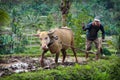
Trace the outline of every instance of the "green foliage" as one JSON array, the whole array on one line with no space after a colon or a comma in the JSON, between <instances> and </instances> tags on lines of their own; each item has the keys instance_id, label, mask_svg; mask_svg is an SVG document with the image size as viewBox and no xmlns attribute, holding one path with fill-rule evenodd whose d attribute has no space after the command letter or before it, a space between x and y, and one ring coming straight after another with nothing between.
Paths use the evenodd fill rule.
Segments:
<instances>
[{"instance_id":1,"label":"green foliage","mask_svg":"<svg viewBox=\"0 0 120 80\"><path fill-rule=\"evenodd\" d=\"M103 48L102 50L102 54L107 55L109 55L110 57L111 53L107 48Z\"/></svg>"},{"instance_id":2,"label":"green foliage","mask_svg":"<svg viewBox=\"0 0 120 80\"><path fill-rule=\"evenodd\" d=\"M120 34L115 36L114 35L112 42L113 47L114 46L117 51L117 53L120 53L120 43L119 45L120 39Z\"/></svg>"},{"instance_id":3,"label":"green foliage","mask_svg":"<svg viewBox=\"0 0 120 80\"><path fill-rule=\"evenodd\" d=\"M10 35L4 34L6 35L1 35L0 38L0 54L9 53L11 53L11 48L10 48L12 44L12 39L11 35Z\"/></svg>"},{"instance_id":4,"label":"green foliage","mask_svg":"<svg viewBox=\"0 0 120 80\"><path fill-rule=\"evenodd\" d=\"M25 46L27 43L26 39L23 35L21 38L13 36L14 35L10 35L4 34L5 35L1 35L0 38L0 54L4 54L7 53L5 54L14 53L24 52L25 48L26 50ZM14 39L13 40L13 38L14 38Z\"/></svg>"},{"instance_id":5,"label":"green foliage","mask_svg":"<svg viewBox=\"0 0 120 80\"><path fill-rule=\"evenodd\" d=\"M9 15L5 10L1 9L0 10L0 27L1 29L1 25L7 24L10 23L10 16Z\"/></svg>"},{"instance_id":6,"label":"green foliage","mask_svg":"<svg viewBox=\"0 0 120 80\"><path fill-rule=\"evenodd\" d=\"M12 33L7 32L10 34L2 34L0 37L0 52L1 50L0 54L7 53L15 53L24 52L25 48L25 46L27 43L26 37L24 35L23 37L22 29L19 24L20 23L16 21L16 20L15 18L11 24L12 30L11 31Z\"/></svg>"},{"instance_id":7,"label":"green foliage","mask_svg":"<svg viewBox=\"0 0 120 80\"><path fill-rule=\"evenodd\" d=\"M52 26L53 28L53 19L51 15L48 15L47 18L46 22L46 26L47 28L45 29L50 30L51 28Z\"/></svg>"},{"instance_id":8,"label":"green foliage","mask_svg":"<svg viewBox=\"0 0 120 80\"><path fill-rule=\"evenodd\" d=\"M86 65L82 65L76 64L72 67L70 66L67 67L59 66L55 69L49 70L45 70L45 69L33 72L30 72L18 74L14 74L10 76L8 76L1 78L0 79L5 80L28 80L26 79L31 80L119 80L120 70L120 62L119 64L120 59L114 55L113 55L107 60L105 60L93 61Z\"/></svg>"},{"instance_id":9,"label":"green foliage","mask_svg":"<svg viewBox=\"0 0 120 80\"><path fill-rule=\"evenodd\" d=\"M113 49L117 50L115 51L117 54L120 53L120 43L119 45L120 39L120 32L119 34L120 30L120 29L118 29L116 30L118 34L116 35L111 36L114 38L112 40L108 41L108 44L112 45Z\"/></svg>"},{"instance_id":10,"label":"green foliage","mask_svg":"<svg viewBox=\"0 0 120 80\"><path fill-rule=\"evenodd\" d=\"M38 54L36 53L40 54L40 47L34 47L30 48L26 48L25 53L30 54Z\"/></svg>"},{"instance_id":11,"label":"green foliage","mask_svg":"<svg viewBox=\"0 0 120 80\"><path fill-rule=\"evenodd\" d=\"M110 76L110 78L115 80L119 80L119 76L115 76L118 75L120 75L120 63L117 62L120 62L120 59L118 59L114 62L115 64L112 68L111 66L111 70L108 72L111 73Z\"/></svg>"}]
</instances>

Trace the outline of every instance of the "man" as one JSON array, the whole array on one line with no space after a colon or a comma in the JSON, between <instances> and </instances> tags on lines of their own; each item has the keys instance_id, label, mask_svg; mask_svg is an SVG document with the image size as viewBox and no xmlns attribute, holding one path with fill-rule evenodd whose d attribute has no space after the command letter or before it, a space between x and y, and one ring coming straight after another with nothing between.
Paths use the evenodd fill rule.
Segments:
<instances>
[{"instance_id":1,"label":"man","mask_svg":"<svg viewBox=\"0 0 120 80\"><path fill-rule=\"evenodd\" d=\"M99 46L98 32L100 29L102 32L102 41L104 41L105 35L105 33L104 28L100 22L100 20L96 18L95 18L93 22L90 23L85 27L84 23L82 26L83 26L83 30L86 31L87 29L86 38L87 36L86 43L86 56L85 56L87 60L89 56L88 51L91 50L92 43L94 42L95 46L97 50L96 54L96 58L94 59L98 60L99 58L100 51Z\"/></svg>"}]
</instances>

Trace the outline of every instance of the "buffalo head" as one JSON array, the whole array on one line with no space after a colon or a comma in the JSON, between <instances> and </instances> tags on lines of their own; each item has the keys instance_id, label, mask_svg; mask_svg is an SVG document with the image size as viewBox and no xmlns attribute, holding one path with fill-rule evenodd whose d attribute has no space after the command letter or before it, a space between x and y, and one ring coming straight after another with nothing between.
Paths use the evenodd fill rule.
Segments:
<instances>
[{"instance_id":1,"label":"buffalo head","mask_svg":"<svg viewBox=\"0 0 120 80\"><path fill-rule=\"evenodd\" d=\"M41 48L44 50L47 50L48 49L48 45L50 42L51 37L54 32L55 31L42 31L42 32L39 30L38 29L36 36L38 36L40 40L41 44Z\"/></svg>"}]
</instances>

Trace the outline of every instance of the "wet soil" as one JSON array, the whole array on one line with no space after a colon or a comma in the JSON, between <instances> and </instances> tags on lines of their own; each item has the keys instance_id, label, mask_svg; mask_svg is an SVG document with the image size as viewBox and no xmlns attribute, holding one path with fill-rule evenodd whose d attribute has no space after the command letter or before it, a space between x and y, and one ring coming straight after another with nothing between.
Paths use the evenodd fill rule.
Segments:
<instances>
[{"instance_id":1,"label":"wet soil","mask_svg":"<svg viewBox=\"0 0 120 80\"><path fill-rule=\"evenodd\" d=\"M54 57L46 57L44 60L44 62L45 66L43 67L41 67L40 62L40 58L36 57L28 57L14 56L10 56L8 57L4 57L0 59L0 77L13 74L14 73L18 73L25 72L34 71L42 69L53 69L60 65L65 66L74 66L76 62L75 63L75 58L70 56L67 56L65 60L65 62L66 63L62 64L62 58L60 57L58 61L58 64L55 64L54 59ZM82 65L85 64L86 64L86 62L85 58L81 57L78 57L78 64Z\"/></svg>"}]
</instances>

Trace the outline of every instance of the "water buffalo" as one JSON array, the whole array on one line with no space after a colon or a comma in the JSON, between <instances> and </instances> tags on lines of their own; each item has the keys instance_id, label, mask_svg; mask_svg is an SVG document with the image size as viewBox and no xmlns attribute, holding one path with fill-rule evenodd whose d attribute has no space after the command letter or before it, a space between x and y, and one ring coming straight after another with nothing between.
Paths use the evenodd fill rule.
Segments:
<instances>
[{"instance_id":1,"label":"water buffalo","mask_svg":"<svg viewBox=\"0 0 120 80\"><path fill-rule=\"evenodd\" d=\"M55 59L55 63L58 63L58 58L61 51L63 56L62 62L63 64L66 57L66 50L69 48L71 48L74 54L76 62L78 62L76 54L74 47L74 38L72 30L70 28L66 28L62 27L64 28L59 28L49 31L41 31L43 32L37 31L37 36L39 37L41 45L41 47L43 51L41 56L41 60L40 61L42 66L44 66L44 59L43 61L44 55L48 50L53 54L55 53L56 55Z\"/></svg>"}]
</instances>

